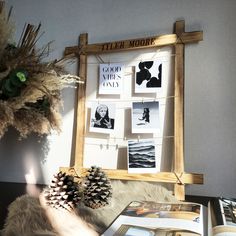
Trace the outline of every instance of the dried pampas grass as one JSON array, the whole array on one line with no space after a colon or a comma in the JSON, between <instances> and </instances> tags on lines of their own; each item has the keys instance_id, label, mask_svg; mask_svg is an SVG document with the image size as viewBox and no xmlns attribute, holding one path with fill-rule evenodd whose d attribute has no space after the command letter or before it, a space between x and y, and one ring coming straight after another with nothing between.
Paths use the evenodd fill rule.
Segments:
<instances>
[{"instance_id":1,"label":"dried pampas grass","mask_svg":"<svg viewBox=\"0 0 236 236\"><path fill-rule=\"evenodd\" d=\"M0 90L0 137L3 136L9 126L13 126L19 132L20 136L25 138L32 133L36 133L40 135L50 134L52 130L59 132L61 131L61 116L59 111L62 106L61 95L61 90L66 87L73 85L79 81L79 77L66 73L64 67L69 58L64 58L47 62L43 61L49 55L51 42L40 49L36 49L36 44L40 36L40 31L41 25L35 26L28 24L24 27L21 37L16 47L10 43L11 35L13 31L13 27L9 20L10 12L7 17L4 8L4 3L0 0Z\"/></svg>"},{"instance_id":2,"label":"dried pampas grass","mask_svg":"<svg viewBox=\"0 0 236 236\"><path fill-rule=\"evenodd\" d=\"M11 9L9 12L8 17L5 11L4 4L4 2L0 2L0 36L1 34L0 41L0 58L2 54L8 43L12 36L13 32L13 24L9 21L10 17Z\"/></svg>"},{"instance_id":3,"label":"dried pampas grass","mask_svg":"<svg viewBox=\"0 0 236 236\"><path fill-rule=\"evenodd\" d=\"M14 118L13 110L8 106L7 102L1 101L0 102L0 137L2 137L7 130L8 126L11 126L13 124Z\"/></svg>"},{"instance_id":4,"label":"dried pampas grass","mask_svg":"<svg viewBox=\"0 0 236 236\"><path fill-rule=\"evenodd\" d=\"M35 132L33 133L44 134L49 133L51 128L49 120L42 114L41 113L36 111L36 110L21 109L14 113L14 121L13 126L18 130L21 135L21 137L27 137L30 133Z\"/></svg>"}]
</instances>

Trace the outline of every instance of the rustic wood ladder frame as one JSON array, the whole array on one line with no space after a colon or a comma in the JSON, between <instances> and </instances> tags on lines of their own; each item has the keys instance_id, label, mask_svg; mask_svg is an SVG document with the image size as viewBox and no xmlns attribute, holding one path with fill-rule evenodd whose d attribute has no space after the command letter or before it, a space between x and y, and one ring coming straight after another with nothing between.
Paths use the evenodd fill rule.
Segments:
<instances>
[{"instance_id":1,"label":"rustic wood ladder frame","mask_svg":"<svg viewBox=\"0 0 236 236\"><path fill-rule=\"evenodd\" d=\"M66 47L65 51L65 55L73 55L78 58L79 68L79 75L82 81L78 86L78 100L75 123L76 127L75 142L75 158L73 167L61 167L60 170L78 178L78 180L87 174L87 169L83 167L84 138L85 136L85 112L87 68L87 57L89 54L110 53L121 51L168 46L173 46L175 51L174 106L174 147L173 170L172 172L161 172L154 174L131 174L126 170L112 170L106 169L104 170L110 179L136 180L162 182L174 184L174 193L177 199L181 200L185 200L185 184L203 184L203 175L195 173L186 173L184 170L184 46L188 43L195 43L203 40L203 31L185 32L185 21L175 21L174 33L170 34L151 37L119 41L94 44L88 44L88 34L81 34L79 40L79 46Z\"/></svg>"}]
</instances>

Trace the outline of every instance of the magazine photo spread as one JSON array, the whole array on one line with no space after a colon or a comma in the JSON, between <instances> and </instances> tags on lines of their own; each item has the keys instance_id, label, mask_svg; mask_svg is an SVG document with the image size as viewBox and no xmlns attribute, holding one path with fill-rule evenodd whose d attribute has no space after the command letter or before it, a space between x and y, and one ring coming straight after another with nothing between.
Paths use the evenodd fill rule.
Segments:
<instances>
[{"instance_id":1,"label":"magazine photo spread","mask_svg":"<svg viewBox=\"0 0 236 236\"><path fill-rule=\"evenodd\" d=\"M189 203L185 202L177 203L164 203L145 201L134 201L129 204L113 222L108 229L104 232L103 236L172 236L176 235L187 236L198 236L207 235L204 232L204 219L203 221L204 210L202 205L195 203Z\"/></svg>"},{"instance_id":2,"label":"magazine photo spread","mask_svg":"<svg viewBox=\"0 0 236 236\"><path fill-rule=\"evenodd\" d=\"M214 198L209 202L208 207L208 216L209 220L208 235L211 236L236 236L236 200L234 199L225 198L221 197L217 197L219 198Z\"/></svg>"}]
</instances>

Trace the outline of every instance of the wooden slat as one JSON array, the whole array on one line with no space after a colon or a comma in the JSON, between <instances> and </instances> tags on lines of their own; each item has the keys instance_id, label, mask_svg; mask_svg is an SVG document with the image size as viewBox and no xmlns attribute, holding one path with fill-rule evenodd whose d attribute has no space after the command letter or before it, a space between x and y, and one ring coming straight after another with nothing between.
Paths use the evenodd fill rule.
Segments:
<instances>
[{"instance_id":1,"label":"wooden slat","mask_svg":"<svg viewBox=\"0 0 236 236\"><path fill-rule=\"evenodd\" d=\"M193 32L182 32L182 34L177 34L178 39L178 43L182 43L186 44L191 43L196 43L203 40L203 32L201 31L195 31ZM177 26L179 23L184 23L184 21L180 21L176 22Z\"/></svg>"},{"instance_id":2,"label":"wooden slat","mask_svg":"<svg viewBox=\"0 0 236 236\"><path fill-rule=\"evenodd\" d=\"M78 168L82 168L83 164L84 141L85 125L85 107L86 91L86 87L87 67L87 55L81 54L80 53L79 60L79 77L82 79L80 80L84 83L79 83L77 93L78 91L77 97L78 95L77 104L77 108L76 115L77 113L76 120L76 127L77 131L76 132L75 153L75 167ZM88 35L86 34L81 34L80 37L79 42L79 46L82 46L87 45L88 41Z\"/></svg>"},{"instance_id":3,"label":"wooden slat","mask_svg":"<svg viewBox=\"0 0 236 236\"><path fill-rule=\"evenodd\" d=\"M155 182L174 183L193 184L202 184L203 182L203 176L202 174L192 173L181 173L165 172L161 172L154 174L131 174L126 170L111 170L103 169L103 170L107 175L110 179L134 180L147 181ZM72 167L61 167L60 170L67 173L67 174L76 175L79 177L83 177L88 173L86 168L76 169Z\"/></svg>"},{"instance_id":4,"label":"wooden slat","mask_svg":"<svg viewBox=\"0 0 236 236\"><path fill-rule=\"evenodd\" d=\"M175 161L174 170L177 172L183 172L184 170L184 45L182 44L177 44L179 45L175 45L175 55L176 53L175 60L175 85L174 94L175 98L174 103L174 129L175 145L174 143L175 149ZM184 27L182 24L180 25ZM179 26L178 24L176 27Z\"/></svg>"},{"instance_id":5,"label":"wooden slat","mask_svg":"<svg viewBox=\"0 0 236 236\"><path fill-rule=\"evenodd\" d=\"M121 41L108 42L102 43L85 45L82 47L74 46L70 47L66 47L65 51L65 55L82 53L83 54L87 54L106 53L139 49L158 47L173 45L177 43L188 43L201 41L203 39L203 35L202 31L197 31L195 32L184 32L181 34L170 34L145 38L130 39Z\"/></svg>"},{"instance_id":6,"label":"wooden slat","mask_svg":"<svg viewBox=\"0 0 236 236\"><path fill-rule=\"evenodd\" d=\"M174 104L174 138L175 136L174 143L174 172L180 173L184 172L184 44L176 44L175 47L175 86L174 93L175 97ZM179 184L175 184L174 189L175 187L175 196L179 199L184 200L185 195L184 186ZM180 22L176 22L175 29L175 33L178 35L183 35L185 26L183 21L178 21Z\"/></svg>"}]
</instances>

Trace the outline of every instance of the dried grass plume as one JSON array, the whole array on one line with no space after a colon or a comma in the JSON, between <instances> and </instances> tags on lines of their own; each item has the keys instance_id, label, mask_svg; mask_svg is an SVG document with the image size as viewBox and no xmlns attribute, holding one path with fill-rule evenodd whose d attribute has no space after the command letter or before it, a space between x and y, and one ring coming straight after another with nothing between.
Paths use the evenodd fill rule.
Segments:
<instances>
[{"instance_id":1,"label":"dried grass plume","mask_svg":"<svg viewBox=\"0 0 236 236\"><path fill-rule=\"evenodd\" d=\"M0 90L0 137L2 137L10 125L18 130L21 137L26 137L31 133L36 133L40 135L49 134L53 130L60 132L61 120L61 116L59 111L62 103L61 98L61 90L71 84L79 83L79 77L66 73L64 68L65 64L68 60L67 58L45 62L45 58L49 55L51 42L38 50L36 46L37 42L40 37L40 32L41 24L34 26L30 24L24 26L21 37L17 45L11 43L13 29L13 25L10 21L11 10L6 14L4 2L0 1Z\"/></svg>"}]
</instances>

